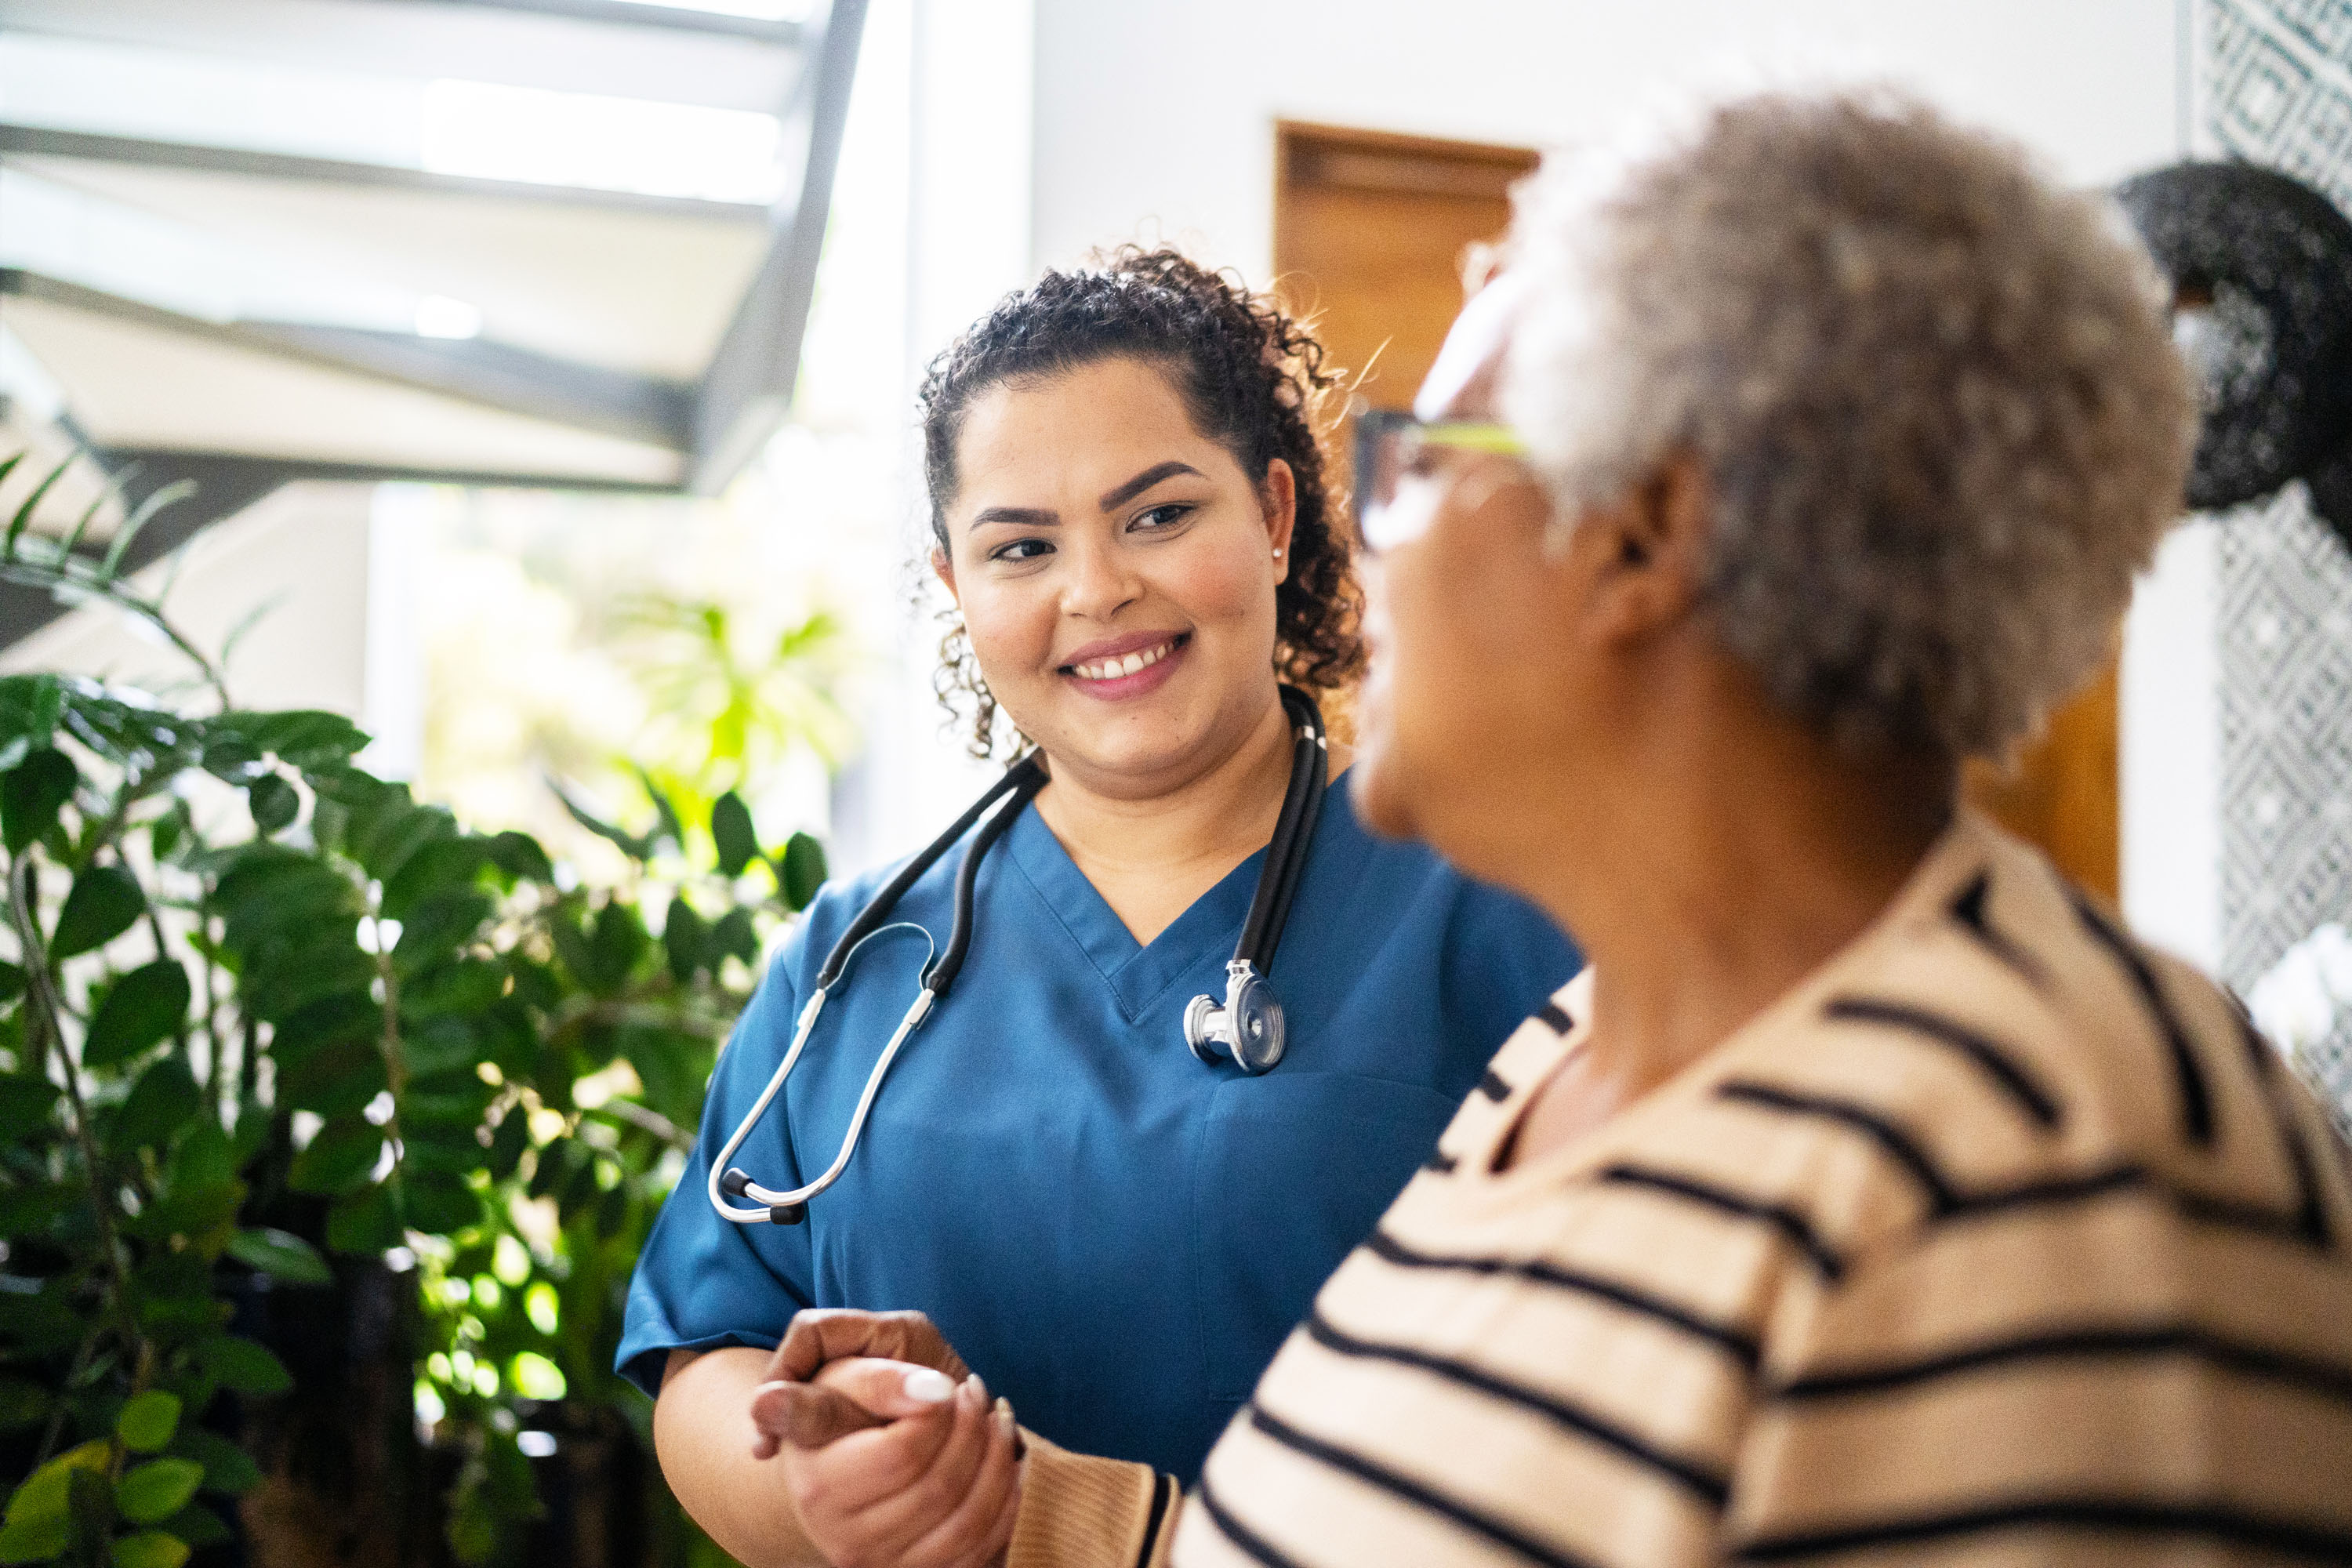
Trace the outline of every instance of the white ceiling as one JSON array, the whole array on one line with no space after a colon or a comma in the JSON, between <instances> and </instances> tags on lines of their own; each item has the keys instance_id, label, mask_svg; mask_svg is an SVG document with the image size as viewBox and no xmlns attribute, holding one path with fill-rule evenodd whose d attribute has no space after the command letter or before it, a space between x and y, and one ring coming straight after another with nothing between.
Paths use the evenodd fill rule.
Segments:
<instances>
[{"instance_id":1,"label":"white ceiling","mask_svg":"<svg viewBox=\"0 0 2352 1568\"><path fill-rule=\"evenodd\" d=\"M497 474L667 486L684 482L690 436L673 411L688 409L797 205L809 132L811 51L795 25L594 0L0 0L0 393L23 411L61 395L67 424L101 450L234 454L436 474ZM547 161L550 125L594 127L602 115L614 152L607 163ZM374 337L273 351L238 324L276 322L359 330ZM450 86L492 106L475 144L450 145ZM711 190L713 149L770 161L730 174L733 200L638 193ZM763 6L713 0L712 11L759 12ZM588 96L539 100L506 89ZM500 153L499 115L517 146Z\"/></svg>"}]
</instances>

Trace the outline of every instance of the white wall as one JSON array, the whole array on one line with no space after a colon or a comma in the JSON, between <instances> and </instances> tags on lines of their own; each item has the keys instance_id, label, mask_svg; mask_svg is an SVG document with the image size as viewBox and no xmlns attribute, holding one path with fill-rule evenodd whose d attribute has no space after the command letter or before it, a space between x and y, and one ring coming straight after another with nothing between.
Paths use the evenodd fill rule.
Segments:
<instances>
[{"instance_id":1,"label":"white wall","mask_svg":"<svg viewBox=\"0 0 2352 1568\"><path fill-rule=\"evenodd\" d=\"M2099 183L2178 155L2179 17L2175 0L1036 0L1034 259L1040 265L1073 262L1090 247L1154 231L1262 280L1271 267L1273 121L1285 118L1532 145L1595 137L1668 85L1718 69L1732 56L1864 69L1912 82L1958 112L2005 129L2042 152L2067 179Z\"/></svg>"}]
</instances>

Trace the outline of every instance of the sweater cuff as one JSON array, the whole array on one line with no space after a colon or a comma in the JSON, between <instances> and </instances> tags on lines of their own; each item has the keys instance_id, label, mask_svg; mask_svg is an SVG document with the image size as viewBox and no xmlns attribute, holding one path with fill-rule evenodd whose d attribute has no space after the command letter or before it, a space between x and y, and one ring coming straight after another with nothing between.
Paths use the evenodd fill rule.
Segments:
<instances>
[{"instance_id":1,"label":"sweater cuff","mask_svg":"<svg viewBox=\"0 0 2352 1568\"><path fill-rule=\"evenodd\" d=\"M1004 1568L1135 1568L1151 1541L1150 1561L1164 1561L1167 1531L1155 1528L1171 1498L1163 1497L1161 1479L1148 1466L1066 1451L1024 1428L1027 1455L1023 1467L1022 1497Z\"/></svg>"}]
</instances>

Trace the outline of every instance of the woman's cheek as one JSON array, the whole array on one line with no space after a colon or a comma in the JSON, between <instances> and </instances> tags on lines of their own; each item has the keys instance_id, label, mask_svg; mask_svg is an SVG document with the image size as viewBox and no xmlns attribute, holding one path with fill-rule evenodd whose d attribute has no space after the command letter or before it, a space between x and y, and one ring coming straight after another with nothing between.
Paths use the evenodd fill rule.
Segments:
<instances>
[{"instance_id":1,"label":"woman's cheek","mask_svg":"<svg viewBox=\"0 0 2352 1568\"><path fill-rule=\"evenodd\" d=\"M964 595L962 606L967 635L990 689L1001 701L1038 679L1051 654L1055 618L1049 595L1033 591L1024 592L1026 584L978 584Z\"/></svg>"}]
</instances>

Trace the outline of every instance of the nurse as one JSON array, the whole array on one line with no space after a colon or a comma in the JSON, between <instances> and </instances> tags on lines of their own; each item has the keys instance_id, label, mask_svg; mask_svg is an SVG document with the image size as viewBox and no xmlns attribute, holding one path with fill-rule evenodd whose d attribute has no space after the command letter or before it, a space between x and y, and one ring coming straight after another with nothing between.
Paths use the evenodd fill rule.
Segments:
<instances>
[{"instance_id":1,"label":"nurse","mask_svg":"<svg viewBox=\"0 0 2352 1568\"><path fill-rule=\"evenodd\" d=\"M1010 1465L1010 1435L987 1401L1004 1395L1028 1427L1074 1449L1142 1461L1187 1481L1318 1287L1415 1170L1502 1040L1579 966L1575 952L1532 907L1459 876L1421 847L1371 838L1337 782L1325 794L1270 976L1286 1015L1287 1053L1262 1077L1187 1049L1182 1016L1195 994L1220 995L1290 779L1294 738L1278 682L1323 695L1343 690L1363 667L1346 526L1326 482L1314 417L1333 380L1309 334L1269 302L1172 253L1127 251L1098 270L1053 274L1005 301L934 362L921 396L935 569L960 607L942 684L967 698L976 750L1013 731L1041 752L1051 780L980 862L970 949L955 987L896 1058L843 1176L792 1226L730 1224L704 1196L712 1162L776 1070L825 955L889 871L824 890L773 963L714 1074L698 1146L647 1244L632 1287L618 1369L654 1396L659 1459L678 1498L720 1544L751 1564L866 1555L840 1535L858 1446L905 1440L879 1432L774 1461L753 1459L749 1403L789 1321L803 1308L919 1309L980 1374L930 1425L968 1478ZM770 1188L798 1187L830 1164L877 1059L952 925L955 853L918 879L835 986L786 1089L730 1162Z\"/></svg>"}]
</instances>

